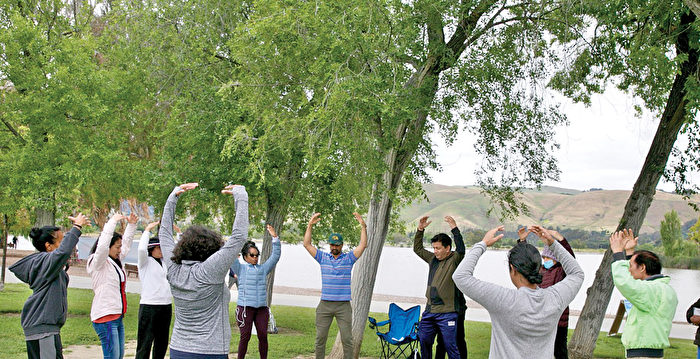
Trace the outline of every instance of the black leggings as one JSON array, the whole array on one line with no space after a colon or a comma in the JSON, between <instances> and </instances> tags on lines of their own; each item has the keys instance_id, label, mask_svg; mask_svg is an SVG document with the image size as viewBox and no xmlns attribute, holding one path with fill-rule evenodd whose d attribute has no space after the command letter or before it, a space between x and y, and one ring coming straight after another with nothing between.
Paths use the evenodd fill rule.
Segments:
<instances>
[{"instance_id":1,"label":"black leggings","mask_svg":"<svg viewBox=\"0 0 700 359\"><path fill-rule=\"evenodd\" d=\"M138 319L138 332L136 356L137 359L149 359L151 351L151 346L153 346L153 359L160 359L164 358L168 347L169 331L172 314L172 305L155 305L141 304L139 308Z\"/></svg>"}]
</instances>

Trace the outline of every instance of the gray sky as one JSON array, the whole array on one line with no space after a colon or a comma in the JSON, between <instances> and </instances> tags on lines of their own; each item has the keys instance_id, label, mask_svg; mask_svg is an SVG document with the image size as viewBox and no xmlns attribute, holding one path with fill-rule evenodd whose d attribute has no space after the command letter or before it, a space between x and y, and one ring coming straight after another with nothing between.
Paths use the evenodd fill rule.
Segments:
<instances>
[{"instance_id":1,"label":"gray sky","mask_svg":"<svg viewBox=\"0 0 700 359\"><path fill-rule=\"evenodd\" d=\"M559 182L549 182L544 184L566 188L582 190L594 188L631 190L636 180L658 125L658 117L645 113L641 118L635 117L634 104L640 102L614 88L610 88L604 94L594 96L590 108L561 98L562 108L571 125L557 129L557 140L561 147L555 155L558 159L561 173ZM433 135L438 162L443 166L443 172L429 171L434 183L448 185L470 185L475 183L474 169L481 159L477 157L473 149L473 142L469 133L464 132L460 134L452 146L448 147L444 146L438 135ZM657 188L669 191L674 189L673 184L661 182ZM688 143L684 137L679 137L677 144ZM693 178L698 179L697 173Z\"/></svg>"}]
</instances>

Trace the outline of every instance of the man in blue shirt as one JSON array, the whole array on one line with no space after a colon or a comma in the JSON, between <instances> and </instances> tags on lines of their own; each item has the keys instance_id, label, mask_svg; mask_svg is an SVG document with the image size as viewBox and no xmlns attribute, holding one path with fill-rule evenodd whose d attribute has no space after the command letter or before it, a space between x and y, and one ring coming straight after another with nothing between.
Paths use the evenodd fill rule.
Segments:
<instances>
[{"instance_id":1,"label":"man in blue shirt","mask_svg":"<svg viewBox=\"0 0 700 359\"><path fill-rule=\"evenodd\" d=\"M343 241L341 234L333 233L329 236L330 253L322 251L312 245L312 227L320 221L320 213L314 213L308 223L304 239L304 246L309 253L321 266L322 281L321 300L316 310L316 324L317 332L315 346L316 359L321 359L325 357L326 344L329 328L335 316L340 331L343 350L344 359L353 359L352 332L352 308L350 303L351 295L351 275L352 267L357 260L361 256L367 245L367 234L366 225L359 213L352 213L361 226L361 233L360 242L354 250L347 253L342 253Z\"/></svg>"}]
</instances>

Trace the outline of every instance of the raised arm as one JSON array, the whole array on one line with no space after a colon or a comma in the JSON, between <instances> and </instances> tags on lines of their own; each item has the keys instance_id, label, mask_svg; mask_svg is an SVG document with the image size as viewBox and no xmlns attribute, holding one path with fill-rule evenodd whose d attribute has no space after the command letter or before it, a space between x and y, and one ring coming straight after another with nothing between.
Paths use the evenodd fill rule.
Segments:
<instances>
[{"instance_id":1,"label":"raised arm","mask_svg":"<svg viewBox=\"0 0 700 359\"><path fill-rule=\"evenodd\" d=\"M64 236L58 248L50 253L49 262L49 266L47 272L48 276L52 275L60 270L64 267L78 242L82 232L81 231L83 226L87 225L88 221L87 217L80 213L75 217L68 217L73 223L72 227Z\"/></svg>"},{"instance_id":2,"label":"raised arm","mask_svg":"<svg viewBox=\"0 0 700 359\"><path fill-rule=\"evenodd\" d=\"M161 221L161 225L158 234L161 249L163 257L162 259L167 269L172 263L171 257L172 259L175 243L173 236L173 224L176 207L179 196L186 191L191 190L197 187L199 183L187 183L175 187L169 196L164 207Z\"/></svg>"},{"instance_id":3,"label":"raised arm","mask_svg":"<svg viewBox=\"0 0 700 359\"><path fill-rule=\"evenodd\" d=\"M102 231L99 237L96 249L91 259L88 259L87 267L88 271L98 270L107 263L107 258L109 254L109 246L117 224L121 220L125 218L124 216L117 212L104 226Z\"/></svg>"},{"instance_id":4,"label":"raised arm","mask_svg":"<svg viewBox=\"0 0 700 359\"><path fill-rule=\"evenodd\" d=\"M429 263L435 255L433 253L425 249L423 243L424 231L427 226L432 222L428 220L429 216L425 216L420 218L418 226L414 238L413 250L420 258Z\"/></svg>"},{"instance_id":5,"label":"raised arm","mask_svg":"<svg viewBox=\"0 0 700 359\"><path fill-rule=\"evenodd\" d=\"M140 238L139 245L137 249L138 259L138 268L145 268L148 264L148 244L150 237L150 231L160 223L157 220L156 222L152 222L147 225L145 229Z\"/></svg>"},{"instance_id":6,"label":"raised arm","mask_svg":"<svg viewBox=\"0 0 700 359\"><path fill-rule=\"evenodd\" d=\"M122 260L126 257L130 250L137 227L138 220L138 216L132 212L127 218L127 223L128 223L122 238L122 245L120 255L120 260Z\"/></svg>"},{"instance_id":7,"label":"raised arm","mask_svg":"<svg viewBox=\"0 0 700 359\"><path fill-rule=\"evenodd\" d=\"M639 239L634 236L632 229L623 229L612 234L610 238L610 247L613 253L613 262L611 266L613 281L616 287L625 298L631 302L634 306L643 311L648 312L654 307L655 303L647 294L648 282L641 280L634 279L629 271L630 266L629 262L626 258L625 251L630 247L633 249ZM634 246L629 246L632 242Z\"/></svg>"},{"instance_id":8,"label":"raised arm","mask_svg":"<svg viewBox=\"0 0 700 359\"><path fill-rule=\"evenodd\" d=\"M508 311L513 305L518 291L514 289L508 289L492 283L481 281L473 276L474 269L481 255L485 252L488 247L502 238L503 234L496 235L497 231L502 231L504 227L498 227L487 232L482 241L474 245L470 251L465 256L453 274L452 278L459 290L491 312L495 312Z\"/></svg>"},{"instance_id":9,"label":"raised arm","mask_svg":"<svg viewBox=\"0 0 700 359\"><path fill-rule=\"evenodd\" d=\"M308 223L303 242L304 247L308 252L311 256L315 258L317 253L317 248L313 246L312 241L312 229L313 225L314 225L320 221L320 213L314 213Z\"/></svg>"},{"instance_id":10,"label":"raised arm","mask_svg":"<svg viewBox=\"0 0 700 359\"><path fill-rule=\"evenodd\" d=\"M542 239L545 244L552 250L557 257L563 268L566 276L563 280L551 286L560 296L564 306L568 305L575 297L583 283L584 277L584 273L577 261L573 257L548 230L540 226L533 226L531 230Z\"/></svg>"},{"instance_id":11,"label":"raised arm","mask_svg":"<svg viewBox=\"0 0 700 359\"><path fill-rule=\"evenodd\" d=\"M455 245L455 251L462 256L466 253L466 249L464 243L463 238L456 223L456 222L452 216L445 216L445 220L448 224L450 226L454 241Z\"/></svg>"},{"instance_id":12,"label":"raised arm","mask_svg":"<svg viewBox=\"0 0 700 359\"><path fill-rule=\"evenodd\" d=\"M219 250L204 261L200 267L199 276L205 281L211 283L223 283L225 277L231 266L237 259L237 255L241 250L248 237L249 222L248 213L248 195L244 186L238 185L229 185L221 192L224 194L232 194L233 196L236 213L232 229L232 233L229 238Z\"/></svg>"},{"instance_id":13,"label":"raised arm","mask_svg":"<svg viewBox=\"0 0 700 359\"><path fill-rule=\"evenodd\" d=\"M262 266L265 274L272 270L278 262L280 258L281 254L281 244L280 239L275 230L271 225L267 224L266 227L272 238L272 252L270 257L264 262Z\"/></svg>"},{"instance_id":14,"label":"raised arm","mask_svg":"<svg viewBox=\"0 0 700 359\"><path fill-rule=\"evenodd\" d=\"M572 248L564 236L562 235L557 231L548 229L547 231L568 251L575 259L575 255Z\"/></svg>"},{"instance_id":15,"label":"raised arm","mask_svg":"<svg viewBox=\"0 0 700 359\"><path fill-rule=\"evenodd\" d=\"M367 246L367 228L366 224L360 214L355 211L353 214L358 222L361 226L361 231L360 242L357 247L352 251L358 260L362 254Z\"/></svg>"}]
</instances>

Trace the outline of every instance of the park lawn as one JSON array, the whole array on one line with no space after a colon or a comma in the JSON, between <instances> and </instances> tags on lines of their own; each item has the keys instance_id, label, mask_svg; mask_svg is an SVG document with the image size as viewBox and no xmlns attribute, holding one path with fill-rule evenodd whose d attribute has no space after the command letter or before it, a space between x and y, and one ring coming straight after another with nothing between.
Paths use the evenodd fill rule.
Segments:
<instances>
[{"instance_id":1,"label":"park lawn","mask_svg":"<svg viewBox=\"0 0 700 359\"><path fill-rule=\"evenodd\" d=\"M309 357L313 356L315 337L315 309L285 306L274 306L272 310L280 330L279 334L269 336L269 358L291 358L301 355ZM0 295L0 358L17 358L26 357L26 350L24 338L20 323L20 313L24 302L31 292L27 285L20 284L7 284ZM101 345L92 327L89 317L90 307L93 294L90 290L68 288L68 303L69 317L61 332L64 348L73 345ZM490 323L467 321L466 333L470 359L488 357L491 327ZM604 332L600 334L594 354L596 358L624 358L624 351L619 337L607 337ZM136 340L138 305L139 296L135 294L128 294L128 309L125 318L125 336L127 341ZM671 339L671 347L664 352L668 358L691 359L696 358L697 348L690 340ZM380 353L380 345L374 332L367 327L365 331L361 357L378 357ZM234 318L235 304L231 302L230 313L232 326L231 353L237 350L239 337ZM249 341L248 357L258 357L257 340L255 336ZM337 332L335 321L330 330L327 351L329 353ZM386 314L372 313L379 321L387 318Z\"/></svg>"}]
</instances>

